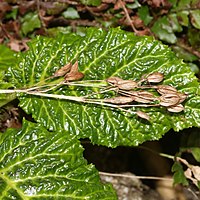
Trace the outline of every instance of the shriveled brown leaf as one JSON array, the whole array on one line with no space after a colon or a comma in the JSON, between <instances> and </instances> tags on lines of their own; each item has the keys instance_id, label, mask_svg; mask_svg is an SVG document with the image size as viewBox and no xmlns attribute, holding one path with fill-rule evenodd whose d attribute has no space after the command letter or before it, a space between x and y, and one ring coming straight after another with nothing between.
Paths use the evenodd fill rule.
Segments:
<instances>
[{"instance_id":1,"label":"shriveled brown leaf","mask_svg":"<svg viewBox=\"0 0 200 200\"><path fill-rule=\"evenodd\" d=\"M150 119L149 115L146 113L141 111L137 111L136 113L138 117L145 119L149 121Z\"/></svg>"},{"instance_id":2,"label":"shriveled brown leaf","mask_svg":"<svg viewBox=\"0 0 200 200\"><path fill-rule=\"evenodd\" d=\"M63 76L70 71L72 67L72 63L71 62L67 64L62 67L55 72L53 76L55 77L59 77Z\"/></svg>"},{"instance_id":3,"label":"shriveled brown leaf","mask_svg":"<svg viewBox=\"0 0 200 200\"><path fill-rule=\"evenodd\" d=\"M117 97L104 99L103 101L108 103L119 104L125 104L129 103L133 101L131 97L119 96Z\"/></svg>"},{"instance_id":4,"label":"shriveled brown leaf","mask_svg":"<svg viewBox=\"0 0 200 200\"><path fill-rule=\"evenodd\" d=\"M82 80L80 79L84 78L84 74L81 72L76 72L72 73L67 73L64 78L65 81L73 81Z\"/></svg>"}]
</instances>

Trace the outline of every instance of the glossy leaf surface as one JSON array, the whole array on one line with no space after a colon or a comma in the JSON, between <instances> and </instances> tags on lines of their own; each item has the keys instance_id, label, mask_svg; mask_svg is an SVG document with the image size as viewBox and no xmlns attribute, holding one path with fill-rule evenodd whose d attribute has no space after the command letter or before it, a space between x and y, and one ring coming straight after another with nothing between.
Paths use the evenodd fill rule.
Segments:
<instances>
[{"instance_id":1,"label":"glossy leaf surface","mask_svg":"<svg viewBox=\"0 0 200 200\"><path fill-rule=\"evenodd\" d=\"M75 136L69 135L64 132L49 132L40 125L24 121L23 128L19 130L15 129L10 129L0 135L0 196L2 200L9 199L14 199L18 200L23 199L57 199L61 200L72 199L112 199L116 199L116 195L110 184L102 184L99 179L98 172L92 164L88 165L82 154L83 153L83 149Z\"/></svg>"},{"instance_id":2,"label":"glossy leaf surface","mask_svg":"<svg viewBox=\"0 0 200 200\"><path fill-rule=\"evenodd\" d=\"M79 63L79 70L85 74L85 80L103 80L112 76L118 76L125 79L139 80L142 75L154 72L160 72L164 74L164 80L161 84L171 85L181 92L185 92L188 96L184 104L185 110L179 114L171 113L162 108L144 108L139 110L147 113L150 117L150 121L143 120L134 115L128 117L117 110L112 110L108 108L90 104L86 104L63 100L43 98L33 96L21 95L20 100L20 105L27 113L31 113L35 120L49 129L53 131L63 129L75 135L79 138L90 138L93 143L115 147L119 145L124 145L133 146L148 140L152 140L159 139L165 133L172 128L177 131L194 126L200 127L200 106L199 85L193 73L187 65L175 57L174 53L166 46L155 40L149 37L138 37L118 29L112 29L107 32L97 29L88 29L87 34L83 37L72 34L58 36L57 38L45 38L39 37L30 43L30 50L20 55L19 61L15 66L10 68L7 74L8 78L17 88L30 87L50 76L59 68L71 61L74 63L77 59ZM89 88L75 87L62 87L54 93L61 94L79 96L90 94L93 91Z\"/></svg>"}]
</instances>

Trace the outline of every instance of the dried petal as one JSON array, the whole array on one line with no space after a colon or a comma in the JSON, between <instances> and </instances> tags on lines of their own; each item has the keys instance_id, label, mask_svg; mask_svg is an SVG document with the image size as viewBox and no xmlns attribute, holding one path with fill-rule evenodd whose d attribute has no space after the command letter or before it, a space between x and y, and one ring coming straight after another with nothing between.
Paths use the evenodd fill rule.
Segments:
<instances>
[{"instance_id":1,"label":"dried petal","mask_svg":"<svg viewBox=\"0 0 200 200\"><path fill-rule=\"evenodd\" d=\"M166 109L170 112L174 112L177 113L183 111L184 110L184 106L182 104L178 104L178 105L170 107L169 107Z\"/></svg>"},{"instance_id":2,"label":"dried petal","mask_svg":"<svg viewBox=\"0 0 200 200\"><path fill-rule=\"evenodd\" d=\"M137 82L136 82L132 80L122 80L117 82L119 83L117 85L119 89L124 90L131 90L137 87Z\"/></svg>"},{"instance_id":3,"label":"dried petal","mask_svg":"<svg viewBox=\"0 0 200 200\"><path fill-rule=\"evenodd\" d=\"M133 101L131 97L118 96L118 97L104 99L103 101L108 103L119 104L124 104L129 103Z\"/></svg>"},{"instance_id":4,"label":"dried petal","mask_svg":"<svg viewBox=\"0 0 200 200\"><path fill-rule=\"evenodd\" d=\"M165 85L160 85L158 86L157 87L157 92L161 94L177 93L178 92L177 89L171 86Z\"/></svg>"},{"instance_id":5,"label":"dried petal","mask_svg":"<svg viewBox=\"0 0 200 200\"><path fill-rule=\"evenodd\" d=\"M154 72L154 73L149 74L146 78L148 82L153 83L160 83L162 80L163 82L164 76L162 73L158 72Z\"/></svg>"},{"instance_id":6,"label":"dried petal","mask_svg":"<svg viewBox=\"0 0 200 200\"><path fill-rule=\"evenodd\" d=\"M64 78L66 82L67 81L76 81L82 79L84 76L85 75L81 72L77 72L75 73L70 73L66 74Z\"/></svg>"},{"instance_id":7,"label":"dried petal","mask_svg":"<svg viewBox=\"0 0 200 200\"><path fill-rule=\"evenodd\" d=\"M118 84L118 82L124 80L118 77L108 77L110 78L106 79L107 82L113 84Z\"/></svg>"},{"instance_id":8,"label":"dried petal","mask_svg":"<svg viewBox=\"0 0 200 200\"><path fill-rule=\"evenodd\" d=\"M63 76L71 70L72 65L73 64L69 63L65 65L56 71L53 76L55 77L59 77Z\"/></svg>"},{"instance_id":9,"label":"dried petal","mask_svg":"<svg viewBox=\"0 0 200 200\"><path fill-rule=\"evenodd\" d=\"M138 111L136 112L137 116L139 116L141 118L145 119L149 121L150 119L149 115L144 112L140 111Z\"/></svg>"},{"instance_id":10,"label":"dried petal","mask_svg":"<svg viewBox=\"0 0 200 200\"><path fill-rule=\"evenodd\" d=\"M169 107L177 105L179 103L180 99L179 94L178 96L175 92L173 95L173 93L171 94L162 94L164 95L160 96L159 101L160 99L160 105L162 106Z\"/></svg>"}]
</instances>

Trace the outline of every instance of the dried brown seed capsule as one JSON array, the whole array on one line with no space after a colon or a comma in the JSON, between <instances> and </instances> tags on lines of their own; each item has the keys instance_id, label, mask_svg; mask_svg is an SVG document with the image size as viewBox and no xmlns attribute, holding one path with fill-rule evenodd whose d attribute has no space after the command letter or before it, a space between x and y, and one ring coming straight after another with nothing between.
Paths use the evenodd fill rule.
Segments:
<instances>
[{"instance_id":1,"label":"dried brown seed capsule","mask_svg":"<svg viewBox=\"0 0 200 200\"><path fill-rule=\"evenodd\" d=\"M179 94L178 96L175 92L173 95L173 93L171 94L163 94L163 95L159 97L160 103L161 106L168 107L174 106L178 104L180 100Z\"/></svg>"},{"instance_id":2,"label":"dried brown seed capsule","mask_svg":"<svg viewBox=\"0 0 200 200\"><path fill-rule=\"evenodd\" d=\"M84 76L85 75L81 72L77 72L75 73L70 73L66 74L64 78L66 82L67 81L76 81L82 79Z\"/></svg>"},{"instance_id":3,"label":"dried brown seed capsule","mask_svg":"<svg viewBox=\"0 0 200 200\"><path fill-rule=\"evenodd\" d=\"M138 91L137 93L140 97L148 100L153 100L151 101L157 100L157 97L156 97L151 93L147 91Z\"/></svg>"},{"instance_id":4,"label":"dried brown seed capsule","mask_svg":"<svg viewBox=\"0 0 200 200\"><path fill-rule=\"evenodd\" d=\"M150 119L149 115L144 112L140 111L136 111L137 116L139 116L141 118L145 119L149 121Z\"/></svg>"},{"instance_id":5,"label":"dried brown seed capsule","mask_svg":"<svg viewBox=\"0 0 200 200\"><path fill-rule=\"evenodd\" d=\"M135 96L132 96L133 101L135 101L141 103L152 103L152 100L146 99L138 95L133 95Z\"/></svg>"},{"instance_id":6,"label":"dried brown seed capsule","mask_svg":"<svg viewBox=\"0 0 200 200\"><path fill-rule=\"evenodd\" d=\"M108 77L110 78L106 79L107 82L113 84L118 84L118 82L124 80L118 77Z\"/></svg>"},{"instance_id":7,"label":"dried brown seed capsule","mask_svg":"<svg viewBox=\"0 0 200 200\"><path fill-rule=\"evenodd\" d=\"M160 85L156 87L158 93L162 94L177 93L178 92L177 89L171 86L165 85Z\"/></svg>"},{"instance_id":8,"label":"dried brown seed capsule","mask_svg":"<svg viewBox=\"0 0 200 200\"><path fill-rule=\"evenodd\" d=\"M170 107L169 107L166 109L170 112L174 112L177 113L183 111L184 110L184 106L182 104L178 104L178 105Z\"/></svg>"},{"instance_id":9,"label":"dried brown seed capsule","mask_svg":"<svg viewBox=\"0 0 200 200\"><path fill-rule=\"evenodd\" d=\"M137 87L137 82L136 82L132 80L120 80L122 81L118 81L117 86L119 89L124 90L131 90Z\"/></svg>"},{"instance_id":10,"label":"dried brown seed capsule","mask_svg":"<svg viewBox=\"0 0 200 200\"><path fill-rule=\"evenodd\" d=\"M56 71L53 76L55 77L59 77L63 76L71 70L72 65L73 64L69 63L65 65Z\"/></svg>"},{"instance_id":11,"label":"dried brown seed capsule","mask_svg":"<svg viewBox=\"0 0 200 200\"><path fill-rule=\"evenodd\" d=\"M184 100L185 102L185 100L187 97L188 96L184 93L182 93L178 92L177 94L179 95L180 99L179 103L182 103Z\"/></svg>"},{"instance_id":12,"label":"dried brown seed capsule","mask_svg":"<svg viewBox=\"0 0 200 200\"><path fill-rule=\"evenodd\" d=\"M103 101L108 103L119 104L125 104L129 103L133 101L131 97L118 96L118 97L104 99Z\"/></svg>"},{"instance_id":13,"label":"dried brown seed capsule","mask_svg":"<svg viewBox=\"0 0 200 200\"><path fill-rule=\"evenodd\" d=\"M154 73L149 74L146 78L148 82L153 83L160 83L162 80L163 82L164 76L162 73L158 72L154 72Z\"/></svg>"}]
</instances>

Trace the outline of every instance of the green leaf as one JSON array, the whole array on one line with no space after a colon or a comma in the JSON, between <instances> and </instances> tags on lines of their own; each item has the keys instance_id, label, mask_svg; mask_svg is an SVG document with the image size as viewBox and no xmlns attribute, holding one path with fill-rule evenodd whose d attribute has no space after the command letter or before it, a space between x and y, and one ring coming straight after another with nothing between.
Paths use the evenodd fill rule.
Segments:
<instances>
[{"instance_id":1,"label":"green leaf","mask_svg":"<svg viewBox=\"0 0 200 200\"><path fill-rule=\"evenodd\" d=\"M15 56L15 52L10 49L7 47L3 45L0 45L0 71L5 71L10 65L14 64L16 59ZM1 80L1 75L0 78Z\"/></svg>"},{"instance_id":2,"label":"green leaf","mask_svg":"<svg viewBox=\"0 0 200 200\"><path fill-rule=\"evenodd\" d=\"M173 31L176 32L181 32L182 30L182 26L180 25L176 14L169 14L168 17L169 21Z\"/></svg>"},{"instance_id":3,"label":"green leaf","mask_svg":"<svg viewBox=\"0 0 200 200\"><path fill-rule=\"evenodd\" d=\"M192 10L191 12L190 10L191 18L191 22L194 27L198 29L200 29L200 10Z\"/></svg>"},{"instance_id":4,"label":"green leaf","mask_svg":"<svg viewBox=\"0 0 200 200\"><path fill-rule=\"evenodd\" d=\"M143 6L139 8L138 11L138 12L140 19L142 19L145 25L148 25L151 21L153 18L151 15L150 17L149 10L148 6Z\"/></svg>"},{"instance_id":5,"label":"green leaf","mask_svg":"<svg viewBox=\"0 0 200 200\"><path fill-rule=\"evenodd\" d=\"M35 12L31 12L29 13L28 13L22 18L21 19L22 24L21 29L23 34L26 35L31 32L37 28L40 28L41 27L41 23L37 13Z\"/></svg>"},{"instance_id":6,"label":"green leaf","mask_svg":"<svg viewBox=\"0 0 200 200\"><path fill-rule=\"evenodd\" d=\"M80 18L79 14L78 14L77 10L72 7L68 7L67 10L62 13L62 16L67 19L76 19Z\"/></svg>"},{"instance_id":7,"label":"green leaf","mask_svg":"<svg viewBox=\"0 0 200 200\"><path fill-rule=\"evenodd\" d=\"M176 56L184 60L185 61L193 62L194 61L198 60L198 56L197 58L194 54L190 53L181 47L177 46L172 46L173 51L176 53Z\"/></svg>"},{"instance_id":8,"label":"green leaf","mask_svg":"<svg viewBox=\"0 0 200 200\"><path fill-rule=\"evenodd\" d=\"M108 108L90 104L77 103L72 101L52 99L36 97L31 95L20 95L20 105L27 113L31 113L34 119L52 131L63 129L75 135L79 138L90 138L93 143L114 147L121 145L134 146L146 141L159 139L164 134L172 128L176 131L193 126L200 127L200 105L199 86L197 79L191 71L189 67L180 60L176 58L175 54L166 46L150 37L139 37L135 36L131 33L123 31L119 29L111 29L107 32L100 29L88 29L87 34L83 37L74 34L62 35L55 38L48 38L38 37L29 44L30 50L21 54L16 65L10 68L7 74L8 79L18 88L26 87L30 87L50 76L59 68L69 62L78 60L79 64L79 70L85 74L85 80L104 80L109 77L114 76L118 76L124 79L128 79L139 80L142 75L158 71L164 74L165 78L163 84L174 86L180 91L188 94L188 99L184 102L185 110L177 114L168 112L163 108L146 108L140 109L147 113L150 117L150 121L146 121L135 116L127 116L118 110L112 110ZM81 96L91 94L92 88L72 87L62 87L54 93L59 94L63 94L73 96Z\"/></svg>"},{"instance_id":9,"label":"green leaf","mask_svg":"<svg viewBox=\"0 0 200 200\"><path fill-rule=\"evenodd\" d=\"M184 171L182 166L179 162L175 162L172 167L172 172L174 172L173 178L174 180L174 184L182 184L186 186L189 185L189 184L184 174Z\"/></svg>"},{"instance_id":10,"label":"green leaf","mask_svg":"<svg viewBox=\"0 0 200 200\"><path fill-rule=\"evenodd\" d=\"M165 16L163 17L158 19L154 24L151 29L156 36L161 40L165 41L171 44L172 44L176 43L177 39L174 33L168 18Z\"/></svg>"},{"instance_id":11,"label":"green leaf","mask_svg":"<svg viewBox=\"0 0 200 200\"><path fill-rule=\"evenodd\" d=\"M0 45L0 88L2 89L6 89L13 86L12 85L12 84L7 82L4 80L5 76L5 72L7 69L9 67L15 64L16 61L15 52L11 50L7 47L3 45ZM0 107L1 107L6 104L10 101L14 99L15 99L16 95L14 94L0 94Z\"/></svg>"},{"instance_id":12,"label":"green leaf","mask_svg":"<svg viewBox=\"0 0 200 200\"><path fill-rule=\"evenodd\" d=\"M56 132L49 132L40 125L24 121L22 129L10 129L0 135L0 193L1 199L28 199L57 199L61 200L68 199L112 199L116 199L116 195L110 184L101 184L98 173L92 164L88 165L86 161L83 157L83 149L81 146L79 141L73 136L60 131Z\"/></svg>"},{"instance_id":13,"label":"green leaf","mask_svg":"<svg viewBox=\"0 0 200 200\"><path fill-rule=\"evenodd\" d=\"M182 26L186 26L187 27L189 23L189 19L188 18L189 12L187 11L181 11L177 12L177 17L179 22Z\"/></svg>"},{"instance_id":14,"label":"green leaf","mask_svg":"<svg viewBox=\"0 0 200 200\"><path fill-rule=\"evenodd\" d=\"M101 0L81 0L81 3L85 4L83 5L95 6L99 6L101 4Z\"/></svg>"}]
</instances>

